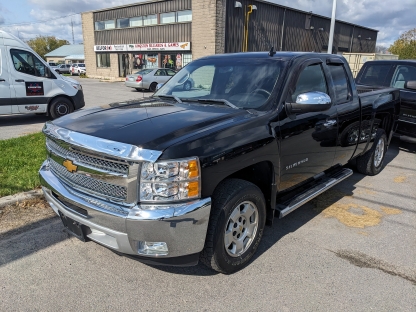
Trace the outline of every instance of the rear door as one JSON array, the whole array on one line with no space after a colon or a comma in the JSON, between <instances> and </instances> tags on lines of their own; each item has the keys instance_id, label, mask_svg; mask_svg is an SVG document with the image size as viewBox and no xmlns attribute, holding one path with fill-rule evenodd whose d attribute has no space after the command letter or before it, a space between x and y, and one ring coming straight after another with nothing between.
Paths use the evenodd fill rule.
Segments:
<instances>
[{"instance_id":1,"label":"rear door","mask_svg":"<svg viewBox=\"0 0 416 312\"><path fill-rule=\"evenodd\" d=\"M11 114L11 98L10 77L7 68L7 64L8 64L7 60L6 47L0 47L0 114Z\"/></svg>"},{"instance_id":2,"label":"rear door","mask_svg":"<svg viewBox=\"0 0 416 312\"><path fill-rule=\"evenodd\" d=\"M11 84L14 90L15 96L12 107L12 113L30 113L37 112L42 113L47 111L47 105L52 89L52 80L48 78L48 69L40 59L30 51L19 48L19 49L8 47L9 66L10 72Z\"/></svg>"},{"instance_id":3,"label":"rear door","mask_svg":"<svg viewBox=\"0 0 416 312\"><path fill-rule=\"evenodd\" d=\"M410 64L401 64L396 66L392 79L391 84L392 87L400 88L401 90L400 95L401 101L399 119L398 133L413 136L411 137L416 137L416 90L405 89L405 84L409 81L416 81L416 64L408 63Z\"/></svg>"},{"instance_id":4,"label":"rear door","mask_svg":"<svg viewBox=\"0 0 416 312\"><path fill-rule=\"evenodd\" d=\"M328 58L326 67L332 82L331 94L331 98L336 107L338 116L337 122L338 126L338 140L334 163L343 165L347 163L355 153L358 143L358 154L365 148L368 138L368 134L371 120L371 109L364 114L363 122L361 119L360 104L357 92L353 92L353 87L350 82L353 78L351 72L345 63L339 58Z\"/></svg>"}]
</instances>

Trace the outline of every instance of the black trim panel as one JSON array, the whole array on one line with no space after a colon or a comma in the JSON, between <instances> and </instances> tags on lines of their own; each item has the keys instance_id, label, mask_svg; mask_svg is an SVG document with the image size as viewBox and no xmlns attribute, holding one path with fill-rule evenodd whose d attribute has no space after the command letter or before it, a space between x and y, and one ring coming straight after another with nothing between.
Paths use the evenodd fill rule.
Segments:
<instances>
[{"instance_id":1,"label":"black trim panel","mask_svg":"<svg viewBox=\"0 0 416 312\"><path fill-rule=\"evenodd\" d=\"M32 97L16 98L12 99L12 104L10 105L23 105L42 104L48 104L51 98L42 96L43 97Z\"/></svg>"},{"instance_id":2,"label":"black trim panel","mask_svg":"<svg viewBox=\"0 0 416 312\"><path fill-rule=\"evenodd\" d=\"M74 96L70 96L70 97L74 104L74 109L76 110L81 108L85 106L85 102L83 92L83 90L78 90L78 91Z\"/></svg>"},{"instance_id":3,"label":"black trim panel","mask_svg":"<svg viewBox=\"0 0 416 312\"><path fill-rule=\"evenodd\" d=\"M12 100L9 96L8 98L0 98L0 106L11 106L12 104Z\"/></svg>"}]
</instances>

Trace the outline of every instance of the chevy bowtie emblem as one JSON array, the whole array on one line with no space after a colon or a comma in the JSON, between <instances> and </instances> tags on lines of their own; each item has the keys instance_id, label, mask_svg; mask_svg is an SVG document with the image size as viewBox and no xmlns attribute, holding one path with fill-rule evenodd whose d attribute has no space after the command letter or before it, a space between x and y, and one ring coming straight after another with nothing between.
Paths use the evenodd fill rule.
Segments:
<instances>
[{"instance_id":1,"label":"chevy bowtie emblem","mask_svg":"<svg viewBox=\"0 0 416 312\"><path fill-rule=\"evenodd\" d=\"M70 160L66 160L63 162L63 166L66 167L67 170L72 173L77 171L78 166L74 165L72 161Z\"/></svg>"}]
</instances>

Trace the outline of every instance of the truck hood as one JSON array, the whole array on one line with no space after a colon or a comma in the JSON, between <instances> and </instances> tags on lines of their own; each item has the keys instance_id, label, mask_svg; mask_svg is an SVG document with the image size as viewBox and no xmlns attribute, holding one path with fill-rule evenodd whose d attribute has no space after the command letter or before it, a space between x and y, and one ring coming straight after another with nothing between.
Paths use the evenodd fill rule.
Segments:
<instances>
[{"instance_id":1,"label":"truck hood","mask_svg":"<svg viewBox=\"0 0 416 312\"><path fill-rule=\"evenodd\" d=\"M250 115L247 111L216 105L208 105L197 103L178 103L156 98L146 99L118 103L114 103L89 109L78 111L53 121L55 125L74 131L97 137L138 146L143 148L162 151L173 144L207 129L230 123L235 119L245 118Z\"/></svg>"}]
</instances>

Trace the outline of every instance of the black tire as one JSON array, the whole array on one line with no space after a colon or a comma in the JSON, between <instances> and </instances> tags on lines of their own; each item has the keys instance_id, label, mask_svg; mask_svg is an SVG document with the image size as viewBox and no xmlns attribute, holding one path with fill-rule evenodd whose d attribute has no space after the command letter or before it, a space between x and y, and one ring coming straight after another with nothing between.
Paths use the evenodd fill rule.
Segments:
<instances>
[{"instance_id":1,"label":"black tire","mask_svg":"<svg viewBox=\"0 0 416 312\"><path fill-rule=\"evenodd\" d=\"M183 86L183 90L189 91L189 89L190 91L192 87L192 83L190 81L186 81Z\"/></svg>"},{"instance_id":2,"label":"black tire","mask_svg":"<svg viewBox=\"0 0 416 312\"><path fill-rule=\"evenodd\" d=\"M204 248L200 255L201 262L213 270L223 273L229 274L237 271L245 267L257 250L263 234L266 216L266 209L264 196L260 189L255 185L247 181L236 179L229 179L220 183L217 187L212 198L212 205L210 219ZM236 223L230 219L232 214L237 210L239 214L248 208L245 208L246 203L252 203L257 209L257 213L253 213L250 217L248 222L244 223L240 223L236 226L237 222L243 222L247 219L241 214ZM243 242L243 250L238 254L231 255L233 248L230 248L233 244L226 246L225 239L225 234L227 227L233 239L238 239ZM256 219L257 221L257 228L253 230L254 236L247 236L249 224ZM248 240L244 243L246 237Z\"/></svg>"},{"instance_id":3,"label":"black tire","mask_svg":"<svg viewBox=\"0 0 416 312\"><path fill-rule=\"evenodd\" d=\"M63 97L58 97L51 102L49 110L49 114L53 120L54 119L61 117L70 113L74 111L73 105L71 101L70 100Z\"/></svg>"},{"instance_id":4,"label":"black tire","mask_svg":"<svg viewBox=\"0 0 416 312\"><path fill-rule=\"evenodd\" d=\"M384 129L378 129L376 133L372 147L365 153L357 158L356 164L358 172L367 175L373 176L378 174L382 170L385 156L387 149L387 138Z\"/></svg>"},{"instance_id":5,"label":"black tire","mask_svg":"<svg viewBox=\"0 0 416 312\"><path fill-rule=\"evenodd\" d=\"M157 83L158 82L155 82L151 83L149 87L149 91L154 92L156 91Z\"/></svg>"}]
</instances>

